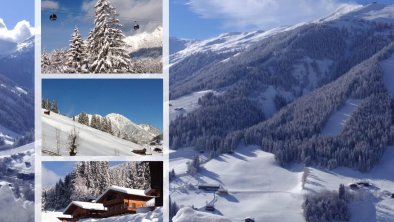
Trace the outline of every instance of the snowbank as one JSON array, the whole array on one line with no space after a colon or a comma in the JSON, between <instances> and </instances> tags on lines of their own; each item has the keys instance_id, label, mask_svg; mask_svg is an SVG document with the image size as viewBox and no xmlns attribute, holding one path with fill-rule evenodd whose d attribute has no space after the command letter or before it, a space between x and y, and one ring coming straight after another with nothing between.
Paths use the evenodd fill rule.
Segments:
<instances>
[{"instance_id":1,"label":"snowbank","mask_svg":"<svg viewBox=\"0 0 394 222\"><path fill-rule=\"evenodd\" d=\"M140 213L127 215L112 217L100 219L88 219L80 220L80 222L131 222L129 221L136 222L163 222L163 215L162 208L156 208L154 211L146 213Z\"/></svg>"},{"instance_id":2,"label":"snowbank","mask_svg":"<svg viewBox=\"0 0 394 222\"><path fill-rule=\"evenodd\" d=\"M176 215L173 219L173 222L231 222L231 220L222 216L196 211L189 207L184 207L179 210Z\"/></svg>"}]
</instances>

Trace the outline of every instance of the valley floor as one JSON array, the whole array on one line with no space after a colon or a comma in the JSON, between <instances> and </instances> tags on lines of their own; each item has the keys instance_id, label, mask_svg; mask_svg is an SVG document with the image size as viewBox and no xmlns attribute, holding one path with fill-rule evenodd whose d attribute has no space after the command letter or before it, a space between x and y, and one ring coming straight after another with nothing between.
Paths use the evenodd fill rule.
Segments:
<instances>
[{"instance_id":1,"label":"valley floor","mask_svg":"<svg viewBox=\"0 0 394 222\"><path fill-rule=\"evenodd\" d=\"M204 154L199 154L190 148L173 151L170 155L170 170L174 169L177 176L170 184L170 191L171 199L181 206L192 206L204 212L206 203L214 203L216 210L212 213L222 215L234 221L238 221L250 216L257 221L305 221L301 207L305 194L327 190L337 190L341 183L347 185L353 182L362 181L369 181L373 186L354 191L356 198L351 204L352 216L352 221L358 221L362 218L368 218L368 221L394 221L394 199L389 197L389 193L394 193L394 175L392 171L394 167L394 147L389 147L380 164L368 173L362 173L346 168L340 168L330 171L311 167L303 190L302 185L302 177L304 170L304 166L300 164L292 164L285 168L278 165L274 159L274 155L263 151L255 147L250 146L238 149L234 154L225 154L208 161ZM186 162L195 155L199 155L203 163L199 173L194 176L186 174ZM200 184L220 184L228 191L228 195L218 195L213 193L197 189Z\"/></svg>"}]
</instances>

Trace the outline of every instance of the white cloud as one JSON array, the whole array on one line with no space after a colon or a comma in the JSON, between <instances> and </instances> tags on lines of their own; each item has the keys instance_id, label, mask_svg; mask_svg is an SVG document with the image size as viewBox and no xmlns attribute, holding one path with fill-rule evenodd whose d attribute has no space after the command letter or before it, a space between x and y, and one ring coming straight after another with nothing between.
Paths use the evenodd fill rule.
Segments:
<instances>
[{"instance_id":1,"label":"white cloud","mask_svg":"<svg viewBox=\"0 0 394 222\"><path fill-rule=\"evenodd\" d=\"M345 5L337 0L242 0L190 0L187 4L191 9L194 12L203 18L212 19L223 19L225 28L234 27L238 29L267 29L279 26L287 25L291 25L324 17L330 14L338 8Z\"/></svg>"},{"instance_id":2,"label":"white cloud","mask_svg":"<svg viewBox=\"0 0 394 222\"><path fill-rule=\"evenodd\" d=\"M139 20L141 32L146 31L150 32L156 29L157 27L162 26L162 0L111 0L110 3L115 7L117 12L120 16L120 20L123 25L131 29L132 25L134 24L134 20ZM91 21L95 14L95 10L94 6L97 0L84 0L82 7L82 12L83 10Z\"/></svg>"},{"instance_id":3,"label":"white cloud","mask_svg":"<svg viewBox=\"0 0 394 222\"><path fill-rule=\"evenodd\" d=\"M42 167L42 186L45 187L53 185L61 179L61 177L52 171L47 169L44 167Z\"/></svg>"},{"instance_id":4,"label":"white cloud","mask_svg":"<svg viewBox=\"0 0 394 222\"><path fill-rule=\"evenodd\" d=\"M17 23L13 29L8 29L6 25L3 20L3 19L0 18L0 39L10 41L17 43L21 42L34 35L35 34L35 30L28 21L24 20L21 21Z\"/></svg>"},{"instance_id":5,"label":"white cloud","mask_svg":"<svg viewBox=\"0 0 394 222\"><path fill-rule=\"evenodd\" d=\"M55 1L47 0L45 0L41 2L41 8L44 10L54 10L59 9L59 3Z\"/></svg>"}]
</instances>

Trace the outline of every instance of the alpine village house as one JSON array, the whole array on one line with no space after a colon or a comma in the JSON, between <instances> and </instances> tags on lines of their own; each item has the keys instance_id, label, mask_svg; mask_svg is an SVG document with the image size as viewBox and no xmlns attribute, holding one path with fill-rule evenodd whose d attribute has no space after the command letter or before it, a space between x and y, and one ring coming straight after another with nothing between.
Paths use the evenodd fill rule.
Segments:
<instances>
[{"instance_id":1,"label":"alpine village house","mask_svg":"<svg viewBox=\"0 0 394 222\"><path fill-rule=\"evenodd\" d=\"M158 196L152 196L149 194L158 193L152 189L144 190L133 189L115 186L111 186L102 194L92 202L73 201L67 206L63 213L67 216L58 217L62 222L77 221L84 218L104 218L121 215L147 212L158 206L157 201Z\"/></svg>"},{"instance_id":2,"label":"alpine village house","mask_svg":"<svg viewBox=\"0 0 394 222\"><path fill-rule=\"evenodd\" d=\"M149 161L150 169L151 183L150 188L146 190L126 188L113 185L106 189L101 195L91 202L72 201L65 209L62 216L59 216L58 219L63 222L76 222L80 219L89 218L104 218L123 215L125 214L144 213L159 207L163 206L163 170L163 163L159 161Z\"/></svg>"}]
</instances>

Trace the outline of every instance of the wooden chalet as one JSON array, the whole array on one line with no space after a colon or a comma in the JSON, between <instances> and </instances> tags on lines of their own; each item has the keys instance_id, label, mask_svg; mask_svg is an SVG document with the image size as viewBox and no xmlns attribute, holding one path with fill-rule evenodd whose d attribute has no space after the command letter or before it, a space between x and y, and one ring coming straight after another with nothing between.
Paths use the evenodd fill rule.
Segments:
<instances>
[{"instance_id":1,"label":"wooden chalet","mask_svg":"<svg viewBox=\"0 0 394 222\"><path fill-rule=\"evenodd\" d=\"M99 203L84 202L78 201L72 201L66 208L63 213L66 215L70 215L72 216L72 220L68 220L75 222L79 220L79 219L88 218L102 218L102 213L106 212L106 209L103 204Z\"/></svg>"},{"instance_id":2,"label":"wooden chalet","mask_svg":"<svg viewBox=\"0 0 394 222\"><path fill-rule=\"evenodd\" d=\"M102 217L108 217L125 214L131 214L136 213L139 208L152 208L151 204L146 204L152 202L151 200L155 198L156 196L147 195L145 190L135 189L126 188L117 186L112 186L107 189L104 193L95 200L96 203L103 205L106 210L99 215Z\"/></svg>"}]
</instances>

